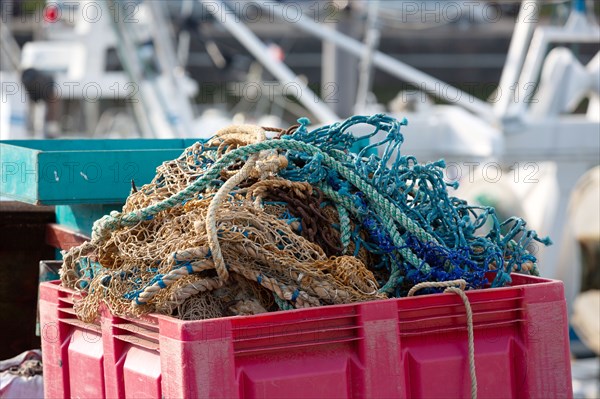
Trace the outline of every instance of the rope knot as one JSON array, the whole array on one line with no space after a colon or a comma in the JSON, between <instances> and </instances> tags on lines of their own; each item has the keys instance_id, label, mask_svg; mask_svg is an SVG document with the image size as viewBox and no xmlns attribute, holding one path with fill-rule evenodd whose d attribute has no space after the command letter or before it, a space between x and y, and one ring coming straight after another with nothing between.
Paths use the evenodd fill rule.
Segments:
<instances>
[{"instance_id":1,"label":"rope knot","mask_svg":"<svg viewBox=\"0 0 600 399\"><path fill-rule=\"evenodd\" d=\"M260 178L261 180L266 179L275 175L281 170L287 168L288 164L288 161L286 157L278 154L276 151L270 150L272 151L260 151L259 156L260 160L257 160L251 176Z\"/></svg>"},{"instance_id":2,"label":"rope knot","mask_svg":"<svg viewBox=\"0 0 600 399\"><path fill-rule=\"evenodd\" d=\"M92 241L94 242L106 239L109 235L112 230L116 229L120 225L121 213L115 210L112 210L109 215L105 215L100 218L93 223L92 230Z\"/></svg>"}]
</instances>

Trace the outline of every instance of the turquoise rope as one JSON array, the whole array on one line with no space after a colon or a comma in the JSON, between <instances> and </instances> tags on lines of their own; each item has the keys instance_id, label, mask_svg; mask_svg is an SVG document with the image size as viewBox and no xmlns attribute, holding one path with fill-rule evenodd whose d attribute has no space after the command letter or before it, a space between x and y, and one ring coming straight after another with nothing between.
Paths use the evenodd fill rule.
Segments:
<instances>
[{"instance_id":1,"label":"turquoise rope","mask_svg":"<svg viewBox=\"0 0 600 399\"><path fill-rule=\"evenodd\" d=\"M297 151L322 157L322 162L337 172L355 187L362 191L383 217L390 217L406 230L422 241L437 243L437 240L397 208L371 185L365 181L358 175L335 159L311 144L287 139L275 139L252 144L239 148L228 153L218 160L199 178L183 190L162 201L142 209L123 215L113 211L110 215L106 215L94 223L92 231L92 238L98 240L107 238L109 232L121 226L132 226L155 215L160 212L176 206L189 199L195 194L205 189L209 182L218 177L221 171L238 159L266 150L280 149Z\"/></svg>"},{"instance_id":2,"label":"turquoise rope","mask_svg":"<svg viewBox=\"0 0 600 399\"><path fill-rule=\"evenodd\" d=\"M471 287L482 287L487 281L484 276L493 262L498 270L493 286L502 286L509 282L511 269L531 260L536 273L535 257L524 249L533 239L546 245L551 241L537 237L536 232L525 229L525 222L517 218L512 218L502 223L498 221L493 208L472 206L461 200L449 196L443 173L444 161L421 165L414 157L401 155L400 148L404 140L399 128L407 123L381 114L370 116L355 116L344 121L308 131L309 120L300 119L301 126L290 136L244 146L226 153L218 160L204 153L195 164L202 168L202 175L187 187L169 198L140 210L123 214L115 211L94 223L92 238L96 241L106 240L112 231L122 226L132 226L170 208L181 205L216 184L221 184L220 172L233 164L261 151L284 151L290 165L278 173L285 179L308 182L321 190L337 209L339 217L340 239L344 254L353 240L355 244L355 257L361 248L381 258L374 269L386 268L391 275L379 291L399 296L403 294L405 287L423 281L440 281L465 278ZM374 129L366 135L355 137L349 129L357 124L370 124ZM347 151L355 144L369 140L377 134L385 134L384 138L373 142L360 149L358 155ZM484 226L489 217L493 222L493 227L484 237L475 232ZM374 156L376 152L382 154L381 158ZM356 223L353 230L351 220Z\"/></svg>"},{"instance_id":3,"label":"turquoise rope","mask_svg":"<svg viewBox=\"0 0 600 399\"><path fill-rule=\"evenodd\" d=\"M336 208L339 216L340 226L340 240L342 244L343 251L341 252L345 254L350 244L351 240L351 231L350 218L348 212L344 207L339 204L336 204Z\"/></svg>"},{"instance_id":4,"label":"turquoise rope","mask_svg":"<svg viewBox=\"0 0 600 399\"><path fill-rule=\"evenodd\" d=\"M402 255L407 262L417 268L419 268L423 262L416 257L416 255L409 250L404 240L396 228L396 227L392 221L386 218L382 218L383 223L399 253ZM354 205L351 199L340 194L326 185L319 185L319 189L323 192L325 196L331 199L335 202L342 205L346 209L350 211L358 220L362 217L359 211ZM422 266L424 272L429 272L430 267L426 263Z\"/></svg>"},{"instance_id":5,"label":"turquoise rope","mask_svg":"<svg viewBox=\"0 0 600 399\"><path fill-rule=\"evenodd\" d=\"M295 309L293 305L292 305L287 301L282 299L275 293L273 293L273 295L274 299L280 310L291 310Z\"/></svg>"}]
</instances>

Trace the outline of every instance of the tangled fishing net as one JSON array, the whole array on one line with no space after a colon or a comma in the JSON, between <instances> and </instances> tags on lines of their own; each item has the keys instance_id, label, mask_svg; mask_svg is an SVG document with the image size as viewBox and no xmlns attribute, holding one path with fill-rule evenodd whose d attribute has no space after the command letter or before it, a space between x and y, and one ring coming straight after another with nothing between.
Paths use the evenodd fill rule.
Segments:
<instances>
[{"instance_id":1,"label":"tangled fishing net","mask_svg":"<svg viewBox=\"0 0 600 399\"><path fill-rule=\"evenodd\" d=\"M489 282L485 273L496 273L491 286L508 285L513 270L537 275L536 258L526 250L533 239L548 245L549 239L541 239L518 217L499 223L493 208L469 205L465 201L449 196L443 161L420 165L414 157L401 154L401 125L407 124L384 115L356 116L342 122L309 131L307 118L287 130L269 129L246 125L228 127L207 141L194 143L177 158L159 165L154 180L129 196L121 212L114 211L94 223L92 240L65 253L61 275L62 285L85 293L76 306L77 316L86 321L93 321L102 302L116 315L138 315L154 311L190 320L405 296L416 283L465 279L469 289L484 288ZM352 132L354 126L372 125L372 133L357 137ZM350 149L383 134L384 138L355 152Z\"/></svg>"}]
</instances>

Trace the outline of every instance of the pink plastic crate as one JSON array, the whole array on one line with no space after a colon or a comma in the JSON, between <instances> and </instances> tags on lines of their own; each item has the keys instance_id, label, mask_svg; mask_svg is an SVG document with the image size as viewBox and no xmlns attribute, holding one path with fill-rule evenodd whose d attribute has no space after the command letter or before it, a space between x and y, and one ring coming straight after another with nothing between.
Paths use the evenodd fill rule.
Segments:
<instances>
[{"instance_id":1,"label":"pink plastic crate","mask_svg":"<svg viewBox=\"0 0 600 399\"><path fill-rule=\"evenodd\" d=\"M461 398L470 396L465 309L459 297L453 294L439 294L414 297L200 321L182 321L166 316L152 315L137 319L119 318L103 312L98 325L83 323L76 318L73 309L74 293L54 282L41 284L40 305L45 394L47 398L77 397L186 398L208 397L239 398ZM513 274L513 286L467 292L474 314L475 353L480 398L572 398L566 306L561 282Z\"/></svg>"}]
</instances>

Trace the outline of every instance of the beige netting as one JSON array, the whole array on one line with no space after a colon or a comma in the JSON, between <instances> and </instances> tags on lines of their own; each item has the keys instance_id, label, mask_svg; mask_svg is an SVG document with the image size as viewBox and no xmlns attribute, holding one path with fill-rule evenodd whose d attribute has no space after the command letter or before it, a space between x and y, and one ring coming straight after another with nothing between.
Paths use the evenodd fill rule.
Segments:
<instances>
[{"instance_id":1,"label":"beige netting","mask_svg":"<svg viewBox=\"0 0 600 399\"><path fill-rule=\"evenodd\" d=\"M418 164L415 158L399 151L404 139L399 129L405 122L380 114L371 116L355 116L341 122L308 131L308 120L300 119L300 124L285 131L242 125L221 130L209 142L192 144L178 158L161 164L153 181L130 195L121 212L112 212L94 223L91 241L64 254L64 265L61 271L61 282L86 294L76 305L77 316L86 321L93 321L102 302L116 315L137 315L154 311L186 319L199 319L368 300L390 296L405 296L416 283L464 280L469 289L484 288L493 274L492 287L507 285L512 270L537 274L536 259L526 248L535 241L547 246L551 240L539 237L520 217L499 221L493 208L471 205L450 195L443 174L444 162ZM373 132L356 138L350 129L359 123L373 126ZM276 131L276 139L266 140L266 130ZM356 153L351 150L368 141L369 145ZM439 291L438 285L429 285L425 292ZM381 141L372 140L378 132L383 133ZM367 154L375 149L382 157ZM493 227L485 228L488 219Z\"/></svg>"},{"instance_id":2,"label":"beige netting","mask_svg":"<svg viewBox=\"0 0 600 399\"><path fill-rule=\"evenodd\" d=\"M325 201L321 192L307 183L293 182L277 176L278 171L287 166L287 159L274 150L251 156L246 162L240 161L221 171L220 177L192 199L182 204L164 210L132 226L122 226L67 253L61 275L64 286L83 290L88 294L76 304L77 315L84 321L92 321L96 316L98 307L103 301L116 315L137 315L149 312L169 314L188 320L209 318L235 314L254 314L293 306L298 308L383 298L375 278L365 265L369 258L364 250L359 251L357 257L341 255L340 232L333 227L339 220L336 208ZM253 126L238 126L220 131L208 144L197 143L186 149L181 156L160 166L153 181L129 196L122 213L135 212L166 199L186 188L206 171L215 161L233 149L266 139L263 129Z\"/></svg>"}]
</instances>

